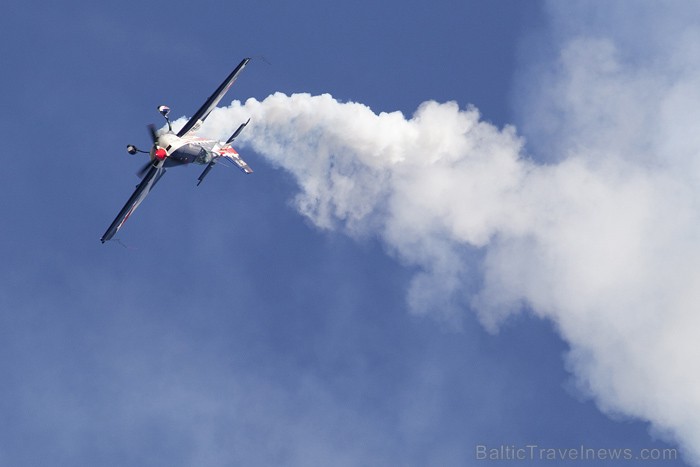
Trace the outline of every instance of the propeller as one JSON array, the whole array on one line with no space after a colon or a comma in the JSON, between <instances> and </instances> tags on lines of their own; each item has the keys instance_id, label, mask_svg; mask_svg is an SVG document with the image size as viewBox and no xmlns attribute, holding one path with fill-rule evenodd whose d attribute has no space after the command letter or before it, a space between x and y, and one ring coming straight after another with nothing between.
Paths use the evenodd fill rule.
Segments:
<instances>
[{"instance_id":1,"label":"propeller","mask_svg":"<svg viewBox=\"0 0 700 467\"><path fill-rule=\"evenodd\" d=\"M157 130L154 124L149 124L148 128L155 150L154 152L157 160L159 161L163 161L167 155L164 149L157 146L158 135L157 134ZM137 173L139 178L143 178L149 170L151 166L155 166L154 163L156 161L148 161L145 165L141 167ZM134 146L131 145L128 147L136 149ZM138 150L140 152L147 153L146 151L142 151Z\"/></svg>"},{"instance_id":2,"label":"propeller","mask_svg":"<svg viewBox=\"0 0 700 467\"><path fill-rule=\"evenodd\" d=\"M149 161L137 171L137 175L139 178L143 178L151 167L153 165L151 161Z\"/></svg>"},{"instance_id":3,"label":"propeller","mask_svg":"<svg viewBox=\"0 0 700 467\"><path fill-rule=\"evenodd\" d=\"M151 124L148 125L149 132L151 136L152 141L154 145L157 143L157 131L155 125L151 123Z\"/></svg>"}]
</instances>

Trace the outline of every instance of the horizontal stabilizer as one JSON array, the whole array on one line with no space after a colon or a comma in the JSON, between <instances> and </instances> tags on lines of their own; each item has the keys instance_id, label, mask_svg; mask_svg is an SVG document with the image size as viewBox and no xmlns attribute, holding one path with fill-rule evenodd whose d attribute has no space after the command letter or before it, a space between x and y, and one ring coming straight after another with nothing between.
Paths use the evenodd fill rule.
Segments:
<instances>
[{"instance_id":1,"label":"horizontal stabilizer","mask_svg":"<svg viewBox=\"0 0 700 467\"><path fill-rule=\"evenodd\" d=\"M214 161L216 160L212 160L206 167L202 174L198 177L198 181L197 186L199 186L209 172L213 167L216 162Z\"/></svg>"},{"instance_id":2,"label":"horizontal stabilizer","mask_svg":"<svg viewBox=\"0 0 700 467\"><path fill-rule=\"evenodd\" d=\"M250 117L245 123L241 124L238 128L226 142L226 144L228 144L232 143L235 139L247 125L250 121Z\"/></svg>"}]
</instances>

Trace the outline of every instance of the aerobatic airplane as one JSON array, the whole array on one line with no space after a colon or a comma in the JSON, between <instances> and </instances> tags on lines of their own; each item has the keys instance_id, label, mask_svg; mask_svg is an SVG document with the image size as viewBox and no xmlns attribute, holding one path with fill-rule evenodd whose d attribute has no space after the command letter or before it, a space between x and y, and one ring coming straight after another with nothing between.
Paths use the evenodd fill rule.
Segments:
<instances>
[{"instance_id":1,"label":"aerobatic airplane","mask_svg":"<svg viewBox=\"0 0 700 467\"><path fill-rule=\"evenodd\" d=\"M230 145L250 120L240 125L226 142L204 139L194 135L207 117L220 101L250 60L246 57L230 74L202 106L175 135L168 116L170 109L166 106L160 106L158 110L167 122L168 132L159 135L154 125L148 125L153 144L150 151L143 151L132 145L127 145L127 151L131 154L142 153L149 154L151 159L138 173L142 179L129 199L102 237L101 242L103 243L111 239L145 198L169 167L194 163L207 166L198 178L198 186L217 162L224 160L231 162L247 174L254 172Z\"/></svg>"}]
</instances>

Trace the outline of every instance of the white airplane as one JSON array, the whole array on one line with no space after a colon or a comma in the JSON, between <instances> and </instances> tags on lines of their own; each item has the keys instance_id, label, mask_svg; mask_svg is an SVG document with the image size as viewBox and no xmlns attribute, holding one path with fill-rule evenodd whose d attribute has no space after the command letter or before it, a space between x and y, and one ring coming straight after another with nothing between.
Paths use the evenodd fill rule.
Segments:
<instances>
[{"instance_id":1,"label":"white airplane","mask_svg":"<svg viewBox=\"0 0 700 467\"><path fill-rule=\"evenodd\" d=\"M245 58L229 75L225 80L176 135L173 131L168 116L170 109L164 105L157 108L168 124L168 132L158 136L154 125L149 125L153 145L150 151L143 151L132 145L127 145L127 151L131 154L142 153L149 154L151 159L138 173L142 179L134 192L102 237L101 242L103 243L111 239L145 198L169 167L193 163L207 165L199 177L197 185L201 183L215 164L223 159L232 163L248 174L254 172L230 145L251 120L240 125L226 142L204 139L194 135L211 112L218 104L251 58Z\"/></svg>"}]
</instances>

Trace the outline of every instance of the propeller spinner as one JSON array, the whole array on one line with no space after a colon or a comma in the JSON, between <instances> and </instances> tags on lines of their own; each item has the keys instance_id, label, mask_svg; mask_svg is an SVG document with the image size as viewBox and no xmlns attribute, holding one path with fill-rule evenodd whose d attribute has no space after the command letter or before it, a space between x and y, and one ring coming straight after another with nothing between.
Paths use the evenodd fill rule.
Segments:
<instances>
[{"instance_id":1,"label":"propeller spinner","mask_svg":"<svg viewBox=\"0 0 700 467\"><path fill-rule=\"evenodd\" d=\"M165 159L167 157L167 153L165 149L158 146L155 147L154 156L155 158L161 161Z\"/></svg>"},{"instance_id":2,"label":"propeller spinner","mask_svg":"<svg viewBox=\"0 0 700 467\"><path fill-rule=\"evenodd\" d=\"M155 125L149 123L148 128L153 144L152 148L150 153L154 159L160 162L164 161L168 155L166 150L158 145L158 137ZM153 161L148 161L136 174L141 178L143 178L153 164ZM136 149L138 152L147 153L149 152L139 150L132 145L127 146L127 150L132 154L131 149Z\"/></svg>"}]
</instances>

